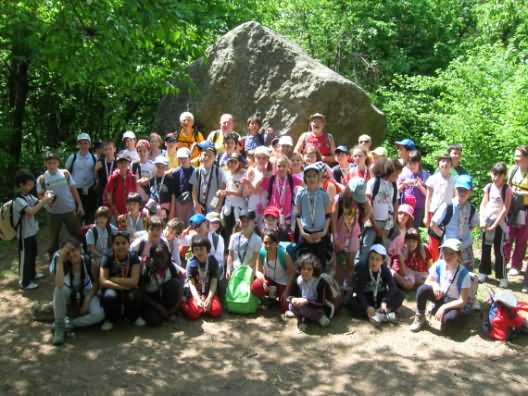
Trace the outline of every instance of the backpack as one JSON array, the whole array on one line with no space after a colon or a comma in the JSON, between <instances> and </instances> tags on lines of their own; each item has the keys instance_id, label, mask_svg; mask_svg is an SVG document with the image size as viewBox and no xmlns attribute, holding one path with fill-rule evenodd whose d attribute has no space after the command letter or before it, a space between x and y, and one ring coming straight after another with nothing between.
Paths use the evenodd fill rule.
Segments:
<instances>
[{"instance_id":1,"label":"backpack","mask_svg":"<svg viewBox=\"0 0 528 396\"><path fill-rule=\"evenodd\" d=\"M456 283L458 294L460 294L462 289L462 283L466 275L469 274L469 270L464 266L460 265L457 276ZM435 270L438 282L441 278L441 275L443 271L443 266L441 265L437 265ZM451 283L450 286L448 287L451 287Z\"/></svg>"},{"instance_id":2,"label":"backpack","mask_svg":"<svg viewBox=\"0 0 528 396\"><path fill-rule=\"evenodd\" d=\"M141 165L139 161L135 161L137 162L132 163L132 173L135 175L137 172L139 175L139 179L141 179L142 178Z\"/></svg>"},{"instance_id":3,"label":"backpack","mask_svg":"<svg viewBox=\"0 0 528 396\"><path fill-rule=\"evenodd\" d=\"M81 227L80 233L81 235L81 242L84 252L88 255L90 254L86 238L86 234L91 228L94 236L94 245L97 245L98 236L98 232L97 228L95 224L89 224ZM108 234L107 243L107 247L111 249L112 241L112 232L111 228L110 223L107 223L106 228Z\"/></svg>"},{"instance_id":4,"label":"backpack","mask_svg":"<svg viewBox=\"0 0 528 396\"><path fill-rule=\"evenodd\" d=\"M11 240L15 238L17 234L18 229L21 223L23 216L20 217L16 225L14 222L14 202L19 195L18 193L13 199L6 202L0 208L0 240Z\"/></svg>"},{"instance_id":5,"label":"backpack","mask_svg":"<svg viewBox=\"0 0 528 396\"><path fill-rule=\"evenodd\" d=\"M528 303L524 302L518 302L517 307L513 308L507 306L501 302L495 301L493 292L489 288L488 304L487 308L482 310L481 315L481 334L486 337L496 340L507 341L519 333L525 322L525 318L520 313L521 311L528 312Z\"/></svg>"},{"instance_id":6,"label":"backpack","mask_svg":"<svg viewBox=\"0 0 528 396\"><path fill-rule=\"evenodd\" d=\"M195 126L193 129L193 135L194 143L197 143L198 141L198 137L199 131L197 127ZM180 130L176 131L176 135L175 137L178 144L179 142L179 137L181 128ZM217 135L216 132L213 138L213 139L216 144L216 139Z\"/></svg>"},{"instance_id":7,"label":"backpack","mask_svg":"<svg viewBox=\"0 0 528 396\"><path fill-rule=\"evenodd\" d=\"M226 291L225 298L226 308L229 312L243 314L250 314L256 312L259 304L258 298L251 293L251 284L253 280L253 269L246 265L241 265L233 271L229 280Z\"/></svg>"},{"instance_id":8,"label":"backpack","mask_svg":"<svg viewBox=\"0 0 528 396\"><path fill-rule=\"evenodd\" d=\"M291 197L291 201L292 207L294 204L294 184L293 177L290 173L287 176L289 187L290 185ZM268 189L268 200L271 200L273 185L274 184L276 179L276 175L272 175L270 178Z\"/></svg>"},{"instance_id":9,"label":"backpack","mask_svg":"<svg viewBox=\"0 0 528 396\"><path fill-rule=\"evenodd\" d=\"M335 313L343 303L342 292L340 287L336 280L329 274L324 273L319 276L318 283L324 281L326 285L323 290L323 301L325 312L330 320L335 314Z\"/></svg>"},{"instance_id":10,"label":"backpack","mask_svg":"<svg viewBox=\"0 0 528 396\"><path fill-rule=\"evenodd\" d=\"M279 255L281 254L281 250L280 247L284 248L283 249L283 254L282 252L283 255L286 251L292 260L292 262L295 262L297 258L297 247L296 243L292 242L282 241L280 242L279 243Z\"/></svg>"},{"instance_id":11,"label":"backpack","mask_svg":"<svg viewBox=\"0 0 528 396\"><path fill-rule=\"evenodd\" d=\"M69 167L67 168L71 175L73 172L73 170L74 164L77 159L77 157L78 153L76 151L73 155L73 158L71 163ZM94 154L90 151L89 154L91 155L93 162L92 170L93 169L95 169L95 166L97 162L97 160Z\"/></svg>"},{"instance_id":12,"label":"backpack","mask_svg":"<svg viewBox=\"0 0 528 396\"><path fill-rule=\"evenodd\" d=\"M429 236L439 241L441 241L442 240L445 233L445 227L450 221L452 217L453 213L453 205L452 203L447 205L446 209L446 213L443 220L442 219L441 223L437 225L442 229L442 235L437 235L434 230L430 226L427 231ZM476 211L475 205L471 204L470 205L471 209L469 221L471 222Z\"/></svg>"}]
</instances>

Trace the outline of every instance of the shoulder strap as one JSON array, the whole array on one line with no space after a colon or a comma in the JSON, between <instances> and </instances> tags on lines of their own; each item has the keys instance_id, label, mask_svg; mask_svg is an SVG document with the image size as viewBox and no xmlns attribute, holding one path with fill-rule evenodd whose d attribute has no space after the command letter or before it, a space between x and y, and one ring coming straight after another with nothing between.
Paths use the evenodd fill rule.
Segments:
<instances>
[{"instance_id":1,"label":"shoulder strap","mask_svg":"<svg viewBox=\"0 0 528 396\"><path fill-rule=\"evenodd\" d=\"M446 206L446 213L440 225L443 227L445 227L450 221L452 217L453 213L453 204L451 203Z\"/></svg>"},{"instance_id":2,"label":"shoulder strap","mask_svg":"<svg viewBox=\"0 0 528 396\"><path fill-rule=\"evenodd\" d=\"M108 222L106 226L107 232L107 247L110 249L112 245L112 231L110 223Z\"/></svg>"},{"instance_id":3,"label":"shoulder strap","mask_svg":"<svg viewBox=\"0 0 528 396\"><path fill-rule=\"evenodd\" d=\"M74 164L77 158L77 153L76 151L73 155L73 158L71 162L69 167L68 168L69 172L72 173L73 171Z\"/></svg>"},{"instance_id":4,"label":"shoulder strap","mask_svg":"<svg viewBox=\"0 0 528 396\"><path fill-rule=\"evenodd\" d=\"M503 201L503 203L505 202L507 189L509 188L509 185L506 183L504 183L502 187L501 193L501 197Z\"/></svg>"},{"instance_id":5,"label":"shoulder strap","mask_svg":"<svg viewBox=\"0 0 528 396\"><path fill-rule=\"evenodd\" d=\"M438 284L440 283L441 275L441 264L438 264L435 269Z\"/></svg>"},{"instance_id":6,"label":"shoulder strap","mask_svg":"<svg viewBox=\"0 0 528 396\"><path fill-rule=\"evenodd\" d=\"M285 259L286 253L286 247L282 245L279 244L278 247L278 257L279 263L283 269L286 269L286 263Z\"/></svg>"},{"instance_id":7,"label":"shoulder strap","mask_svg":"<svg viewBox=\"0 0 528 396\"><path fill-rule=\"evenodd\" d=\"M259 256L262 261L264 261L264 260L266 256L266 251L264 247L262 246L259 250Z\"/></svg>"},{"instance_id":8,"label":"shoulder strap","mask_svg":"<svg viewBox=\"0 0 528 396\"><path fill-rule=\"evenodd\" d=\"M289 174L288 172L288 181L290 186L291 198L291 202L293 206L294 200L294 184L293 177L290 172Z\"/></svg>"},{"instance_id":9,"label":"shoulder strap","mask_svg":"<svg viewBox=\"0 0 528 396\"><path fill-rule=\"evenodd\" d=\"M392 183L393 189L393 202L394 204L397 200L398 193L397 186L396 182L394 182Z\"/></svg>"},{"instance_id":10,"label":"shoulder strap","mask_svg":"<svg viewBox=\"0 0 528 396\"><path fill-rule=\"evenodd\" d=\"M195 126L193 129L193 131L194 141L197 142L198 138L199 131L197 127Z\"/></svg>"},{"instance_id":11,"label":"shoulder strap","mask_svg":"<svg viewBox=\"0 0 528 396\"><path fill-rule=\"evenodd\" d=\"M476 209L476 207L472 204L470 204L471 211L470 214L469 222L471 223L472 220L474 215L475 215Z\"/></svg>"},{"instance_id":12,"label":"shoulder strap","mask_svg":"<svg viewBox=\"0 0 528 396\"><path fill-rule=\"evenodd\" d=\"M379 176L375 176L375 178L372 195L372 197L373 201L375 196L376 196L379 191L380 186L381 182L381 178Z\"/></svg>"},{"instance_id":13,"label":"shoulder strap","mask_svg":"<svg viewBox=\"0 0 528 396\"><path fill-rule=\"evenodd\" d=\"M341 193L340 195L339 193L338 198L338 218L342 216L344 211L344 200Z\"/></svg>"},{"instance_id":14,"label":"shoulder strap","mask_svg":"<svg viewBox=\"0 0 528 396\"><path fill-rule=\"evenodd\" d=\"M43 175L40 175L37 181L38 182L40 183L42 190L46 190L45 181L45 174L41 174Z\"/></svg>"},{"instance_id":15,"label":"shoulder strap","mask_svg":"<svg viewBox=\"0 0 528 396\"><path fill-rule=\"evenodd\" d=\"M461 293L462 285L462 283L464 279L467 275L469 271L468 270L465 266L461 265L457 280L457 288L459 293Z\"/></svg>"},{"instance_id":16,"label":"shoulder strap","mask_svg":"<svg viewBox=\"0 0 528 396\"><path fill-rule=\"evenodd\" d=\"M137 171L139 173L139 177L141 180L142 174L141 169L141 165L139 161L137 161L132 164L132 171L135 175Z\"/></svg>"},{"instance_id":17,"label":"shoulder strap","mask_svg":"<svg viewBox=\"0 0 528 396\"><path fill-rule=\"evenodd\" d=\"M98 235L98 231L96 225L94 224L91 228L93 233L94 239L94 243L95 247L97 245Z\"/></svg>"},{"instance_id":18,"label":"shoulder strap","mask_svg":"<svg viewBox=\"0 0 528 396\"><path fill-rule=\"evenodd\" d=\"M272 193L273 187L273 185L275 181L276 176L271 174L268 187L268 200L271 200Z\"/></svg>"},{"instance_id":19,"label":"shoulder strap","mask_svg":"<svg viewBox=\"0 0 528 396\"><path fill-rule=\"evenodd\" d=\"M94 154L90 151L90 154L92 158L93 162L92 170L93 169L95 169L95 167L97 160Z\"/></svg>"},{"instance_id":20,"label":"shoulder strap","mask_svg":"<svg viewBox=\"0 0 528 396\"><path fill-rule=\"evenodd\" d=\"M10 209L10 223L13 228L13 229L18 230L18 229L22 223L23 216L22 213L20 213L19 218L16 224L15 225L13 221L14 217L14 208L15 200L20 197L21 197L21 194L17 193L11 202Z\"/></svg>"},{"instance_id":21,"label":"shoulder strap","mask_svg":"<svg viewBox=\"0 0 528 396\"><path fill-rule=\"evenodd\" d=\"M216 251L218 245L219 239L219 235L215 232L212 233L213 246Z\"/></svg>"},{"instance_id":22,"label":"shoulder strap","mask_svg":"<svg viewBox=\"0 0 528 396\"><path fill-rule=\"evenodd\" d=\"M516 165L512 168L510 175L508 179L508 184L510 184L511 186L513 178L517 171L518 171L519 167L520 166Z\"/></svg>"}]
</instances>

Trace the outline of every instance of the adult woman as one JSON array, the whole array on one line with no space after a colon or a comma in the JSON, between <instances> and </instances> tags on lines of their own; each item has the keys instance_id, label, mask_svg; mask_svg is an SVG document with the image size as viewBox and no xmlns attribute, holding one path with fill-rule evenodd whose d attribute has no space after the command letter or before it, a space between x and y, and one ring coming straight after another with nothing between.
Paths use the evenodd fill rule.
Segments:
<instances>
[{"instance_id":1,"label":"adult woman","mask_svg":"<svg viewBox=\"0 0 528 396\"><path fill-rule=\"evenodd\" d=\"M522 263L525 253L528 240L528 146L524 145L519 145L515 150L514 158L516 165L511 168L508 181L513 191L513 195L510 213L509 224L509 236L504 246L504 254L506 263L509 261L513 244L515 242L515 247L513 253L511 267L509 274L514 276L519 275L522 267ZM525 275L525 279L523 291L528 293L528 275Z\"/></svg>"},{"instance_id":2,"label":"adult woman","mask_svg":"<svg viewBox=\"0 0 528 396\"><path fill-rule=\"evenodd\" d=\"M256 296L261 299L268 297L272 299L278 298L280 310L284 313L288 308L288 292L287 288L296 272L291 258L287 251L285 246L279 244L279 239L277 234L272 232L265 232L263 239L263 247L261 247L256 265L255 278L251 286L251 292Z\"/></svg>"},{"instance_id":3,"label":"adult woman","mask_svg":"<svg viewBox=\"0 0 528 396\"><path fill-rule=\"evenodd\" d=\"M199 156L199 151L195 144L203 141L204 139L203 134L198 129L194 127L194 117L192 113L188 112L183 112L180 116L181 129L175 133L177 143L176 149L179 149L185 147L191 150L191 161Z\"/></svg>"},{"instance_id":4,"label":"adult woman","mask_svg":"<svg viewBox=\"0 0 528 396\"><path fill-rule=\"evenodd\" d=\"M150 152L150 159L153 160L157 157L160 156L165 156L167 151L163 149L163 141L160 135L156 132L152 132L149 134Z\"/></svg>"},{"instance_id":5,"label":"adult woman","mask_svg":"<svg viewBox=\"0 0 528 396\"><path fill-rule=\"evenodd\" d=\"M321 154L323 162L330 163L334 162L334 154L336 147L332 134L324 131L326 120L324 114L317 113L310 116L310 124L311 130L301 134L294 149L295 152L304 153L304 150L309 146L313 146L318 149Z\"/></svg>"},{"instance_id":6,"label":"adult woman","mask_svg":"<svg viewBox=\"0 0 528 396\"><path fill-rule=\"evenodd\" d=\"M100 279L100 285L102 289L102 305L106 316L106 320L103 324L101 330L106 331L111 330L114 323L118 321L121 317L122 308L124 308L124 317L138 326L144 326L145 322L140 316L142 309L142 296L138 287L140 275L140 261L137 255L129 251L129 236L127 232L120 231L113 237L112 248L112 255L106 257L101 264Z\"/></svg>"}]
</instances>

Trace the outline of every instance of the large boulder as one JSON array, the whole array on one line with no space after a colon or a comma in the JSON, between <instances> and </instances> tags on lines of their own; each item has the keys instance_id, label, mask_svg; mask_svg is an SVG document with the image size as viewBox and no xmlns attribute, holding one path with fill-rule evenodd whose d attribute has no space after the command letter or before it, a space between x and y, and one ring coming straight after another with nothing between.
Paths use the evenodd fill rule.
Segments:
<instances>
[{"instance_id":1,"label":"large boulder","mask_svg":"<svg viewBox=\"0 0 528 396\"><path fill-rule=\"evenodd\" d=\"M161 132L174 131L179 125L179 114L184 111L191 111L197 120L203 124L205 133L218 128L220 115L224 113L234 114L237 132L245 134L245 120L251 115L256 114L262 119L264 126L269 126L282 134L287 133L295 137L309 128L308 115L319 112L327 116L327 130L334 134L338 143L351 145L357 142L358 135L364 133L371 135L376 144L383 140L385 122L383 113L370 103L366 94L360 87L308 56L300 47L256 22L246 22L218 39L216 43L207 49L205 57L194 62L189 66L188 71L193 83L191 88L181 86L181 94L165 96L161 101L154 122L154 130Z\"/></svg>"}]
</instances>

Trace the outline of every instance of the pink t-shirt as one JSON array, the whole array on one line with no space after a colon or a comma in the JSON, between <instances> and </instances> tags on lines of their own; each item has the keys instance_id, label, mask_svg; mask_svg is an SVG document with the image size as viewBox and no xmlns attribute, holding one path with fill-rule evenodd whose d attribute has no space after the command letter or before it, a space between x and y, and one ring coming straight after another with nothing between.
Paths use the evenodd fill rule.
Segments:
<instances>
[{"instance_id":1,"label":"pink t-shirt","mask_svg":"<svg viewBox=\"0 0 528 396\"><path fill-rule=\"evenodd\" d=\"M343 208L343 213L338 217L336 227L336 239L343 244L345 252L351 253L356 252L359 248L359 239L361 231L360 229L359 220L360 213L358 205L354 201L352 208L347 209ZM336 195L335 202L336 207L338 207L339 195Z\"/></svg>"},{"instance_id":2,"label":"pink t-shirt","mask_svg":"<svg viewBox=\"0 0 528 396\"><path fill-rule=\"evenodd\" d=\"M404 253L403 252L405 247L405 239L406 229L404 228L400 228L400 232L397 237L393 240L391 242L389 248L389 254L391 257L395 257L400 255Z\"/></svg>"},{"instance_id":3,"label":"pink t-shirt","mask_svg":"<svg viewBox=\"0 0 528 396\"><path fill-rule=\"evenodd\" d=\"M291 213L293 199L296 188L302 186L302 181L296 176L292 176L294 191L292 191L287 177L282 178L277 175L264 178L262 182L262 187L264 191L268 192L272 177L274 179L271 194L268 201L268 206L274 206L279 208L281 215L288 219Z\"/></svg>"}]
</instances>

